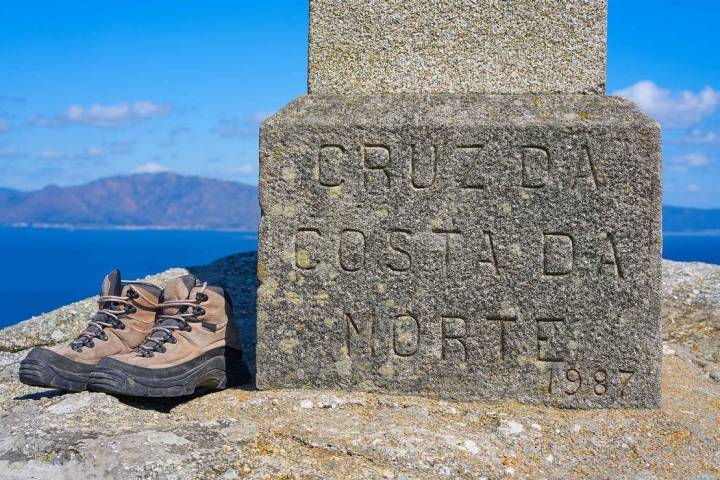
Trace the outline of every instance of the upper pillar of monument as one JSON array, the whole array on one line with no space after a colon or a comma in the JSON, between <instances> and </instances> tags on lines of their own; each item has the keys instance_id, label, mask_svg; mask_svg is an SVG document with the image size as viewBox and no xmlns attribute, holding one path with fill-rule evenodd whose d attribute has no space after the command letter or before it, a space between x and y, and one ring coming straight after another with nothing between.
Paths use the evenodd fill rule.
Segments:
<instances>
[{"instance_id":1,"label":"upper pillar of monument","mask_svg":"<svg viewBox=\"0 0 720 480\"><path fill-rule=\"evenodd\" d=\"M451 93L513 94L534 93L540 94L605 93L606 71L607 0L310 0L309 94Z\"/></svg>"}]
</instances>

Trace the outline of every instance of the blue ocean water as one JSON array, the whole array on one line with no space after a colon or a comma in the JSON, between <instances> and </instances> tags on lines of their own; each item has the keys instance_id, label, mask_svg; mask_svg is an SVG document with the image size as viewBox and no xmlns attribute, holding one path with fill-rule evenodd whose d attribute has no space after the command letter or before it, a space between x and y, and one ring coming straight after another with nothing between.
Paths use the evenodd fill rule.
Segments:
<instances>
[{"instance_id":1,"label":"blue ocean water","mask_svg":"<svg viewBox=\"0 0 720 480\"><path fill-rule=\"evenodd\" d=\"M670 260L691 262L700 262L716 264L720 264L720 233L715 232L706 234L681 234L665 233L663 240L663 257Z\"/></svg>"},{"instance_id":2,"label":"blue ocean water","mask_svg":"<svg viewBox=\"0 0 720 480\"><path fill-rule=\"evenodd\" d=\"M0 328L97 293L103 275L114 268L120 268L125 279L134 279L173 267L202 265L229 254L256 250L257 238L255 234L232 232L178 231L166 230L85 230L10 228L0 228L0 296L4 301L0 323ZM720 264L720 235L669 235L664 238L664 258L681 261L698 261Z\"/></svg>"},{"instance_id":3,"label":"blue ocean water","mask_svg":"<svg viewBox=\"0 0 720 480\"><path fill-rule=\"evenodd\" d=\"M0 228L0 296L3 300L0 328L69 303L98 293L103 276L112 269L119 268L124 279L136 279L174 267L203 265L225 255L257 250L257 235L252 233L157 230L84 230L19 228Z\"/></svg>"}]
</instances>

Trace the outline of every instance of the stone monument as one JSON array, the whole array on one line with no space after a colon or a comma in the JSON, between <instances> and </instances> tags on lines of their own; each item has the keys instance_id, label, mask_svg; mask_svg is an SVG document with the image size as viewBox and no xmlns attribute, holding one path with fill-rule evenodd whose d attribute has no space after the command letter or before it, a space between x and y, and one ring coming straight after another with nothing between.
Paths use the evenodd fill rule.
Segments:
<instances>
[{"instance_id":1,"label":"stone monument","mask_svg":"<svg viewBox=\"0 0 720 480\"><path fill-rule=\"evenodd\" d=\"M424 395L453 399L513 400L570 408L653 407L659 405L661 257L661 128L626 99L604 96L607 0L311 0L309 95L296 100L268 120L261 129L260 224L257 369L257 388L327 388Z\"/></svg>"}]
</instances>

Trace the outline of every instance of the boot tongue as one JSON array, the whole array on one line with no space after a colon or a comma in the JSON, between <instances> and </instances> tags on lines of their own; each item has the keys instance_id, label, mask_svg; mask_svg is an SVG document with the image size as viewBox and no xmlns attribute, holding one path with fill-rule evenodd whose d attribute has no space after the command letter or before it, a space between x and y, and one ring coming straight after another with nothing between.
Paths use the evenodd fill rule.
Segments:
<instances>
[{"instance_id":1,"label":"boot tongue","mask_svg":"<svg viewBox=\"0 0 720 480\"><path fill-rule=\"evenodd\" d=\"M123 289L121 275L121 273L118 269L113 270L104 277L101 287L100 294L102 296L121 296ZM95 320L106 321L108 317L99 311L95 316ZM104 302L100 305L100 309L112 309L113 307L112 302Z\"/></svg>"},{"instance_id":2,"label":"boot tongue","mask_svg":"<svg viewBox=\"0 0 720 480\"><path fill-rule=\"evenodd\" d=\"M162 292L162 288L153 284L141 281L124 282L121 296L126 297L130 297L130 290L134 291L139 295L134 297L133 302L139 306L149 309L156 309L161 300Z\"/></svg>"},{"instance_id":3,"label":"boot tongue","mask_svg":"<svg viewBox=\"0 0 720 480\"><path fill-rule=\"evenodd\" d=\"M123 290L120 271L116 269L106 275L103 280L100 291L100 296L120 296ZM74 346L79 340L81 345L83 344L81 340L84 334L86 333L93 337L97 336L102 332L102 328L96 325L90 324L86 328L72 343ZM97 311L92 320L103 322L109 322L113 319L101 311ZM113 309L112 302L104 302L99 305L99 309Z\"/></svg>"},{"instance_id":4,"label":"boot tongue","mask_svg":"<svg viewBox=\"0 0 720 480\"><path fill-rule=\"evenodd\" d=\"M164 289L163 298L164 302L189 300L192 289L197 285L197 278L193 275L186 275L174 278L168 281ZM178 313L186 307L164 307L162 312L162 314L173 315Z\"/></svg>"},{"instance_id":5,"label":"boot tongue","mask_svg":"<svg viewBox=\"0 0 720 480\"><path fill-rule=\"evenodd\" d=\"M193 275L187 275L174 278L168 281L163 292L163 302L176 301L182 301L190 299L191 291L197 284L197 278ZM161 314L156 324L156 327L170 327L181 328L185 325L177 319L163 317L166 315L173 315L189 313L191 307L184 306L180 307L173 307L167 306L162 308ZM148 337L141 347L145 346L151 349L156 346L161 345L169 339L168 333L161 330L157 330ZM143 351L143 347L139 350Z\"/></svg>"},{"instance_id":6,"label":"boot tongue","mask_svg":"<svg viewBox=\"0 0 720 480\"><path fill-rule=\"evenodd\" d=\"M122 287L121 274L119 270L115 269L106 275L102 283L100 294L102 296L120 296L122 292Z\"/></svg>"}]
</instances>

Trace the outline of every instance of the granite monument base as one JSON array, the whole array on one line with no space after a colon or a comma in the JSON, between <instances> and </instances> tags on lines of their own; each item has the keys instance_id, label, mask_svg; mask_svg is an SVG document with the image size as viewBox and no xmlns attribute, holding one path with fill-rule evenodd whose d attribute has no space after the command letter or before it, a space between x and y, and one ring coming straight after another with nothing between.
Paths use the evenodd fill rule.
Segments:
<instances>
[{"instance_id":1,"label":"granite monument base","mask_svg":"<svg viewBox=\"0 0 720 480\"><path fill-rule=\"evenodd\" d=\"M654 407L659 403L660 364L661 142L659 126L625 99L599 96L409 95L401 96L311 96L298 99L268 120L261 129L261 220L259 254L257 388L323 388L426 395L450 399L513 400L571 408Z\"/></svg>"}]
</instances>

